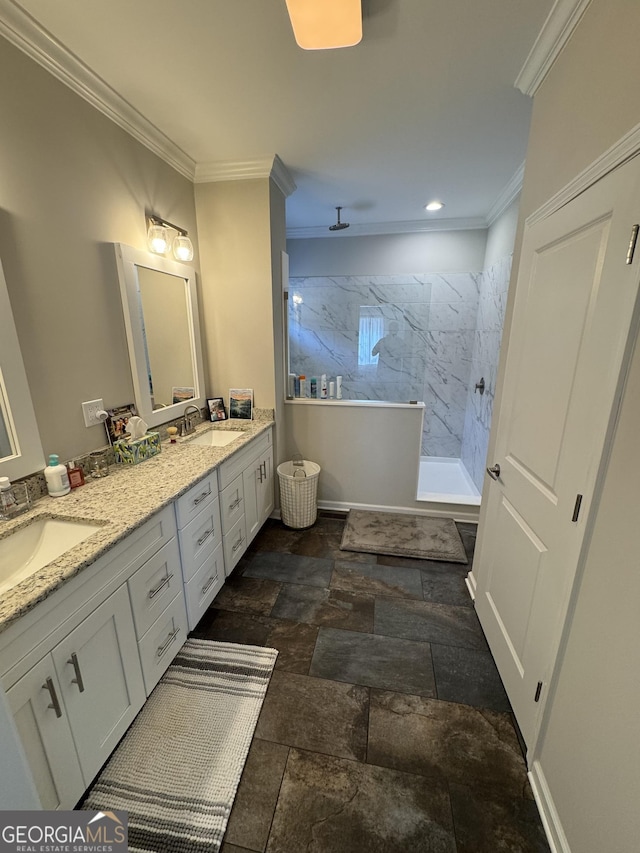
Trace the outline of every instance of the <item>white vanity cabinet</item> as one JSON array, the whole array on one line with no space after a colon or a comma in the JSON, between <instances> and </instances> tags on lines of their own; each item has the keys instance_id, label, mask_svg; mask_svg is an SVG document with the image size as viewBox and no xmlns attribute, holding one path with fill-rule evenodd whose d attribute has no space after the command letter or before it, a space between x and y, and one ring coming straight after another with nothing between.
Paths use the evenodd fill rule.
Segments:
<instances>
[{"instance_id":1,"label":"white vanity cabinet","mask_svg":"<svg viewBox=\"0 0 640 853\"><path fill-rule=\"evenodd\" d=\"M264 522L274 508L273 452L272 431L268 430L226 461L221 464L219 471L220 501L226 574L229 575L242 556Z\"/></svg>"},{"instance_id":2,"label":"white vanity cabinet","mask_svg":"<svg viewBox=\"0 0 640 853\"><path fill-rule=\"evenodd\" d=\"M43 809L71 809L94 778L143 705L148 691L144 688L165 668L187 638L186 617L173 506L169 506L154 516L0 634L0 675ZM149 667L145 664L145 648L152 645L155 658L167 637L156 638L154 633L166 630L168 612L179 629L161 660L161 666Z\"/></svg>"},{"instance_id":3,"label":"white vanity cabinet","mask_svg":"<svg viewBox=\"0 0 640 853\"><path fill-rule=\"evenodd\" d=\"M66 709L62 703L62 694L52 658L48 655L28 671L7 693L7 700L17 728L40 800L43 810L71 809L86 789Z\"/></svg>"},{"instance_id":4,"label":"white vanity cabinet","mask_svg":"<svg viewBox=\"0 0 640 853\"><path fill-rule=\"evenodd\" d=\"M217 473L212 472L177 500L175 504L188 622L189 630L194 628L223 585L225 578Z\"/></svg>"},{"instance_id":5,"label":"white vanity cabinet","mask_svg":"<svg viewBox=\"0 0 640 853\"><path fill-rule=\"evenodd\" d=\"M106 760L137 714L145 699L129 600L125 587L120 587L46 656L6 692L34 776L34 780L44 809L72 808Z\"/></svg>"}]
</instances>

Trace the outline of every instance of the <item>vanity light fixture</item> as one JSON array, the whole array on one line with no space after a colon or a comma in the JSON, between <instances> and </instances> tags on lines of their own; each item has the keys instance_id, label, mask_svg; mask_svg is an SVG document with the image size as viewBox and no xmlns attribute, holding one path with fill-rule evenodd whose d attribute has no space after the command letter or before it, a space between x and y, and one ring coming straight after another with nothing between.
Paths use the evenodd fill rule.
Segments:
<instances>
[{"instance_id":1,"label":"vanity light fixture","mask_svg":"<svg viewBox=\"0 0 640 853\"><path fill-rule=\"evenodd\" d=\"M434 200L425 205L425 210L431 212L439 211L445 206L443 202L436 200Z\"/></svg>"},{"instance_id":2,"label":"vanity light fixture","mask_svg":"<svg viewBox=\"0 0 640 853\"><path fill-rule=\"evenodd\" d=\"M174 256L178 261L185 262L192 261L194 252L193 247L187 231L161 218L151 215L148 219L147 241L149 250L153 253L163 255L171 248ZM176 236L172 238L171 231L177 232Z\"/></svg>"},{"instance_id":3,"label":"vanity light fixture","mask_svg":"<svg viewBox=\"0 0 640 853\"><path fill-rule=\"evenodd\" d=\"M309 50L340 48L354 46L362 40L362 17L361 0L285 0L293 30L295 39L299 47Z\"/></svg>"}]
</instances>

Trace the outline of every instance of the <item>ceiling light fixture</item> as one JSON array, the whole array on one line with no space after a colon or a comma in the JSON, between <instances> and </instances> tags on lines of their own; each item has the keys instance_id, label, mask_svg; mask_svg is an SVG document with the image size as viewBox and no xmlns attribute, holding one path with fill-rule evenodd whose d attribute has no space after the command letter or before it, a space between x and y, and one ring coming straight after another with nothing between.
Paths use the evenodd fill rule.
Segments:
<instances>
[{"instance_id":1,"label":"ceiling light fixture","mask_svg":"<svg viewBox=\"0 0 640 853\"><path fill-rule=\"evenodd\" d=\"M341 222L340 217L340 212L342 209L342 207L338 206L336 207L337 215L337 220L336 224L329 226L329 231L337 231L345 229L350 227L350 223Z\"/></svg>"},{"instance_id":2,"label":"ceiling light fixture","mask_svg":"<svg viewBox=\"0 0 640 853\"><path fill-rule=\"evenodd\" d=\"M193 246L187 231L159 217L152 215L148 217L147 241L149 250L154 253L163 255L171 248L174 256L178 261L187 262L192 261L194 253ZM173 238L170 231L178 232Z\"/></svg>"},{"instance_id":3,"label":"ceiling light fixture","mask_svg":"<svg viewBox=\"0 0 640 853\"><path fill-rule=\"evenodd\" d=\"M286 0L287 7L296 41L299 46L306 50L328 49L354 46L362 40L362 19L361 0Z\"/></svg>"},{"instance_id":4,"label":"ceiling light fixture","mask_svg":"<svg viewBox=\"0 0 640 853\"><path fill-rule=\"evenodd\" d=\"M441 201L435 200L425 205L425 209L430 212L441 210L445 205Z\"/></svg>"}]
</instances>

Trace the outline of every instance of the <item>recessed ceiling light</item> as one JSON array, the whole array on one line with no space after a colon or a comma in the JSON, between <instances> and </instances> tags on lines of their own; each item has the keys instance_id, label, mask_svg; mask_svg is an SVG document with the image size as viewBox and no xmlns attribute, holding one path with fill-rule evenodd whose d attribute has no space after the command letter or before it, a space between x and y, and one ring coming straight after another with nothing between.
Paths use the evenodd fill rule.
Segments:
<instances>
[{"instance_id":1,"label":"recessed ceiling light","mask_svg":"<svg viewBox=\"0 0 640 853\"><path fill-rule=\"evenodd\" d=\"M441 209L446 205L440 201L434 200L425 205L425 209L430 212L437 211Z\"/></svg>"}]
</instances>

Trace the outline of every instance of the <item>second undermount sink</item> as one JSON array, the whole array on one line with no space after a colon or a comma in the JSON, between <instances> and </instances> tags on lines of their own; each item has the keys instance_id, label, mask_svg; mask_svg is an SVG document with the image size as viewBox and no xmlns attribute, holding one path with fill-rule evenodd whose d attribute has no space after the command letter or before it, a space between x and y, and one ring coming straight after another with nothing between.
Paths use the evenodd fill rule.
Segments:
<instances>
[{"instance_id":1,"label":"second undermount sink","mask_svg":"<svg viewBox=\"0 0 640 853\"><path fill-rule=\"evenodd\" d=\"M16 585L62 555L100 529L101 525L87 522L50 518L38 518L4 538L0 539L0 593Z\"/></svg>"},{"instance_id":2,"label":"second undermount sink","mask_svg":"<svg viewBox=\"0 0 640 853\"><path fill-rule=\"evenodd\" d=\"M190 443L193 444L215 447L224 447L242 436L243 432L236 430L219 430L211 429L197 435L192 439L190 439Z\"/></svg>"}]
</instances>

